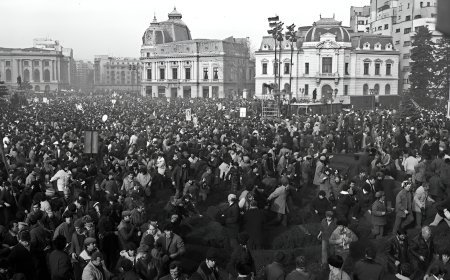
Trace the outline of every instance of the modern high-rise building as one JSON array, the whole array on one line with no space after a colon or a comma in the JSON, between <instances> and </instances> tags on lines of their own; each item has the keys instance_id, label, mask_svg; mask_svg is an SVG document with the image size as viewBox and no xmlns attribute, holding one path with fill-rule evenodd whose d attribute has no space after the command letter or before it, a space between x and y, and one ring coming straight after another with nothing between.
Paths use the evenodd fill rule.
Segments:
<instances>
[{"instance_id":1,"label":"modern high-rise building","mask_svg":"<svg viewBox=\"0 0 450 280\"><path fill-rule=\"evenodd\" d=\"M142 36L141 61L143 69L141 94L145 96L157 97L210 98L231 98L241 95L245 91L252 96L254 92L254 62L251 58L248 38L241 39L232 37L222 40L198 39L193 40L189 29L182 19L182 14L175 9L167 15L169 20L158 22L155 17Z\"/></svg>"},{"instance_id":2,"label":"modern high-rise building","mask_svg":"<svg viewBox=\"0 0 450 280\"><path fill-rule=\"evenodd\" d=\"M350 29L354 32L356 33L361 32L369 32L370 26L370 6L359 7L351 6L350 11Z\"/></svg>"},{"instance_id":3,"label":"modern high-rise building","mask_svg":"<svg viewBox=\"0 0 450 280\"><path fill-rule=\"evenodd\" d=\"M394 41L394 46L400 53L399 71L400 75L399 80L399 90L401 91L409 89L410 62L412 62L410 58L411 45L414 38L415 33L420 26L426 26L432 33L434 43L442 36L435 28L437 12L436 0L370 0L370 17L369 22L370 26L369 33L383 35L392 36ZM350 18L352 19L353 13L351 12Z\"/></svg>"}]
</instances>

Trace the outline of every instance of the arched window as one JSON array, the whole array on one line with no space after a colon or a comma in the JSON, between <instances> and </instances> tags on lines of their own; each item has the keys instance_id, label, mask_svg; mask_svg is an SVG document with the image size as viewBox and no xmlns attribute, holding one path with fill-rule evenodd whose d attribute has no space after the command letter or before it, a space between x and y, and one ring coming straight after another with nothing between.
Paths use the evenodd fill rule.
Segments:
<instances>
[{"instance_id":1,"label":"arched window","mask_svg":"<svg viewBox=\"0 0 450 280\"><path fill-rule=\"evenodd\" d=\"M45 85L45 92L50 92L50 86L49 85Z\"/></svg>"},{"instance_id":2,"label":"arched window","mask_svg":"<svg viewBox=\"0 0 450 280\"><path fill-rule=\"evenodd\" d=\"M44 69L44 77L43 75L44 82L50 82L50 72L47 68L45 71Z\"/></svg>"},{"instance_id":3,"label":"arched window","mask_svg":"<svg viewBox=\"0 0 450 280\"><path fill-rule=\"evenodd\" d=\"M34 89L36 92L40 91L40 88L37 84Z\"/></svg>"},{"instance_id":4,"label":"arched window","mask_svg":"<svg viewBox=\"0 0 450 280\"><path fill-rule=\"evenodd\" d=\"M6 71L6 80L7 82L11 82L12 78L11 71L12 70L8 69Z\"/></svg>"},{"instance_id":5,"label":"arched window","mask_svg":"<svg viewBox=\"0 0 450 280\"><path fill-rule=\"evenodd\" d=\"M121 84L125 84L125 71L122 71L121 74Z\"/></svg>"},{"instance_id":6,"label":"arched window","mask_svg":"<svg viewBox=\"0 0 450 280\"><path fill-rule=\"evenodd\" d=\"M30 80L30 71L27 69L25 69L23 75L24 81L29 82Z\"/></svg>"},{"instance_id":7,"label":"arched window","mask_svg":"<svg viewBox=\"0 0 450 280\"><path fill-rule=\"evenodd\" d=\"M368 95L369 88L367 84L364 84L363 87L363 95Z\"/></svg>"},{"instance_id":8,"label":"arched window","mask_svg":"<svg viewBox=\"0 0 450 280\"><path fill-rule=\"evenodd\" d=\"M391 88L389 84L386 84L385 87L385 95L390 95Z\"/></svg>"},{"instance_id":9,"label":"arched window","mask_svg":"<svg viewBox=\"0 0 450 280\"><path fill-rule=\"evenodd\" d=\"M33 73L33 81L36 82L40 82L40 73L38 69L35 69Z\"/></svg>"},{"instance_id":10,"label":"arched window","mask_svg":"<svg viewBox=\"0 0 450 280\"><path fill-rule=\"evenodd\" d=\"M375 84L374 89L374 93L375 95L379 95L380 89L379 84Z\"/></svg>"}]
</instances>

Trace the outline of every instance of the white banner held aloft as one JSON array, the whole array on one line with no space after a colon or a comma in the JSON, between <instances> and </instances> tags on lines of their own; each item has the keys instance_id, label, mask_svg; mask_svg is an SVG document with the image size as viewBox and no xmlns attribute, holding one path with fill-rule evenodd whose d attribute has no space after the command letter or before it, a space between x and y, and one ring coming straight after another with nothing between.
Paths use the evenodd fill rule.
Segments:
<instances>
[{"instance_id":1,"label":"white banner held aloft","mask_svg":"<svg viewBox=\"0 0 450 280\"><path fill-rule=\"evenodd\" d=\"M240 108L240 116L241 118L245 118L246 116L246 108Z\"/></svg>"},{"instance_id":2,"label":"white banner held aloft","mask_svg":"<svg viewBox=\"0 0 450 280\"><path fill-rule=\"evenodd\" d=\"M43 103L49 104L49 100L45 97L43 99Z\"/></svg>"},{"instance_id":3,"label":"white banner held aloft","mask_svg":"<svg viewBox=\"0 0 450 280\"><path fill-rule=\"evenodd\" d=\"M195 115L193 115L193 119L194 127L198 127L198 117Z\"/></svg>"},{"instance_id":4,"label":"white banner held aloft","mask_svg":"<svg viewBox=\"0 0 450 280\"><path fill-rule=\"evenodd\" d=\"M447 108L447 118L450 118L450 101L448 101Z\"/></svg>"},{"instance_id":5,"label":"white banner held aloft","mask_svg":"<svg viewBox=\"0 0 450 280\"><path fill-rule=\"evenodd\" d=\"M186 121L190 121L192 120L191 109L186 109L185 113L186 115Z\"/></svg>"}]
</instances>

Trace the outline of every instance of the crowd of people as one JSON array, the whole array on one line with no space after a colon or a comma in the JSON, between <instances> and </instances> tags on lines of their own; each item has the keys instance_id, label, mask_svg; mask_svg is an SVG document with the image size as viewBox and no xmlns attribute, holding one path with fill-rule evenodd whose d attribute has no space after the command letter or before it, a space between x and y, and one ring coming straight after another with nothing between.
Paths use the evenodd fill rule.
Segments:
<instances>
[{"instance_id":1,"label":"crowd of people","mask_svg":"<svg viewBox=\"0 0 450 280\"><path fill-rule=\"evenodd\" d=\"M412 279L450 279L450 245L435 246L432 231L443 221L450 227L450 173L449 138L445 117L442 113L421 110L418 118L403 118L393 110L359 111L350 110L328 115L294 115L273 119L260 119L260 102L249 100L171 99L144 99L125 95L105 96L74 96L33 100L27 105L14 106L0 99L0 125L2 156L0 172L0 279L72 279L76 280L131 279L197 280L240 279L288 280L313 279L319 277L307 268L310 261L304 255L296 256L293 271L285 271L286 254L280 251L275 254L272 263L256 268L253 252L266 248L264 232L267 224L288 227L293 209L292 193L313 192L315 197L306 203L320 227L321 251L317 251L323 270L329 271L328 279ZM225 241L222 248L209 248L195 271L187 271L184 262L191 257L182 226L189 217L203 217L206 213L198 205L208 205L209 197L222 187L226 189L225 204L217 206L217 213L212 219L223 226ZM353 226L364 221L371 225L370 240L386 240L387 248L383 253L368 244L365 249L365 257L346 267L352 247L362 237ZM163 210L152 213L148 208L162 198L158 194L162 189L172 192ZM343 156L350 158L349 164L337 166L336 159ZM387 262L383 264L376 261L377 254L385 254ZM431 224L426 223L426 213L436 213ZM240 107L247 107L247 117L239 117ZM98 138L89 134L84 131L98 131ZM192 115L187 121L185 109L190 109ZM416 236L407 236L415 229L419 230ZM224 264L218 264L226 256Z\"/></svg>"}]
</instances>

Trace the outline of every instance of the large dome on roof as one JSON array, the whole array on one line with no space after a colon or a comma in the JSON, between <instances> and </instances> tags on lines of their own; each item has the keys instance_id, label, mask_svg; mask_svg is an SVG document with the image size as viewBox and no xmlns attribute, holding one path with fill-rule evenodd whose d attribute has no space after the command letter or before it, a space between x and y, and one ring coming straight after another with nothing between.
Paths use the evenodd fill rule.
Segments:
<instances>
[{"instance_id":1,"label":"large dome on roof","mask_svg":"<svg viewBox=\"0 0 450 280\"><path fill-rule=\"evenodd\" d=\"M342 26L342 22L338 21L333 18L321 18L319 21L315 22L311 28L307 32L305 36L305 42L320 42L320 36L324 34L329 33L336 35L336 42L351 42L350 35L346 28Z\"/></svg>"},{"instance_id":2,"label":"large dome on roof","mask_svg":"<svg viewBox=\"0 0 450 280\"><path fill-rule=\"evenodd\" d=\"M179 13L175 7L172 12L168 14L168 21L158 22L155 16L150 25L146 30L142 38L143 45L150 46L167 43L179 41L192 40L189 28L186 25L181 19L183 14Z\"/></svg>"}]
</instances>

